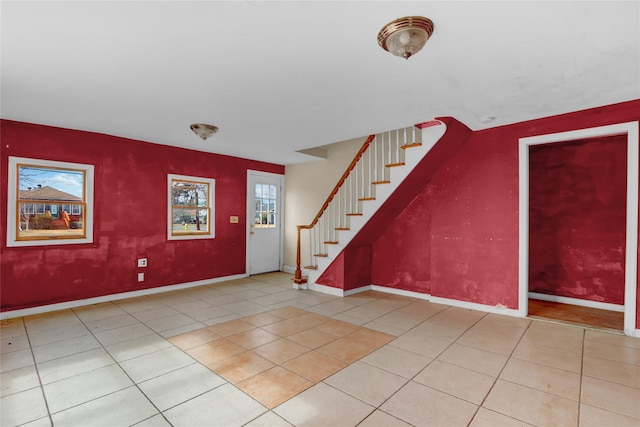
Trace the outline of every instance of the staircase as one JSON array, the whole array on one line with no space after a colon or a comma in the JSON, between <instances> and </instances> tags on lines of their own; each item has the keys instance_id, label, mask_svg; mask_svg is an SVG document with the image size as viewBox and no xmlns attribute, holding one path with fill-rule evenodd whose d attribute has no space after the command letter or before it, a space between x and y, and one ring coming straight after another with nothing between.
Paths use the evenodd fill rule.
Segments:
<instances>
[{"instance_id":1,"label":"staircase","mask_svg":"<svg viewBox=\"0 0 640 427\"><path fill-rule=\"evenodd\" d=\"M322 274L340 254L348 244L377 212L411 172L435 145L445 133L447 126L439 119L414 126L380 133L369 137L365 142L314 219L310 224L297 226L297 262L293 288L327 291L326 287L316 283Z\"/></svg>"}]
</instances>

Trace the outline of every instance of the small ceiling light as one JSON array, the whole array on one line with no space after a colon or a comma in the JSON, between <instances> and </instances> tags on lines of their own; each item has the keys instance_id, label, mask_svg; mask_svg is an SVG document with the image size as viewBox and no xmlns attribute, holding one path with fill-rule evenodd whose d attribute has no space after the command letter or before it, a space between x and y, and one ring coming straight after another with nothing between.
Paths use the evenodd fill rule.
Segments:
<instances>
[{"instance_id":1,"label":"small ceiling light","mask_svg":"<svg viewBox=\"0 0 640 427\"><path fill-rule=\"evenodd\" d=\"M215 126L207 124L191 124L190 129L198 136L203 140L207 139L213 135L218 131L218 128Z\"/></svg>"},{"instance_id":2,"label":"small ceiling light","mask_svg":"<svg viewBox=\"0 0 640 427\"><path fill-rule=\"evenodd\" d=\"M394 20L385 26L378 34L378 42L381 47L394 55L407 59L421 50L434 31L434 24L430 19L417 16L409 16Z\"/></svg>"}]
</instances>

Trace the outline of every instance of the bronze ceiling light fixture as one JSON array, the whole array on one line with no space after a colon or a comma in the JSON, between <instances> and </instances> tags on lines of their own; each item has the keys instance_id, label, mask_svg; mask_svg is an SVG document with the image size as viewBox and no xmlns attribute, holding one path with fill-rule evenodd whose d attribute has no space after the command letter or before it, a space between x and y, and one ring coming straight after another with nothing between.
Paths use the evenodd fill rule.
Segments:
<instances>
[{"instance_id":1,"label":"bronze ceiling light fixture","mask_svg":"<svg viewBox=\"0 0 640 427\"><path fill-rule=\"evenodd\" d=\"M206 124L191 124L190 129L199 137L203 140L207 139L213 135L218 131L218 127L212 125Z\"/></svg>"},{"instance_id":2,"label":"bronze ceiling light fixture","mask_svg":"<svg viewBox=\"0 0 640 427\"><path fill-rule=\"evenodd\" d=\"M381 47L394 55L407 59L421 50L434 31L434 24L430 19L418 16L409 16L394 20L385 26L378 34L378 42Z\"/></svg>"}]
</instances>

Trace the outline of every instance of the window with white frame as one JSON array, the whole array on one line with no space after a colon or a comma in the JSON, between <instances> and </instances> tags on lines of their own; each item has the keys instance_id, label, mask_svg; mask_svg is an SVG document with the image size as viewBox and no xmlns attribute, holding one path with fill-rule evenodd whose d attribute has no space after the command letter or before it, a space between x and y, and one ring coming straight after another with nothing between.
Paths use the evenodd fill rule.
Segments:
<instances>
[{"instance_id":1,"label":"window with white frame","mask_svg":"<svg viewBox=\"0 0 640 427\"><path fill-rule=\"evenodd\" d=\"M169 174L168 179L168 240L214 238L215 213L214 209L215 179Z\"/></svg>"},{"instance_id":2,"label":"window with white frame","mask_svg":"<svg viewBox=\"0 0 640 427\"><path fill-rule=\"evenodd\" d=\"M91 243L93 239L93 197L94 169L92 165L16 157L9 157L8 171L7 232L7 247Z\"/></svg>"}]
</instances>

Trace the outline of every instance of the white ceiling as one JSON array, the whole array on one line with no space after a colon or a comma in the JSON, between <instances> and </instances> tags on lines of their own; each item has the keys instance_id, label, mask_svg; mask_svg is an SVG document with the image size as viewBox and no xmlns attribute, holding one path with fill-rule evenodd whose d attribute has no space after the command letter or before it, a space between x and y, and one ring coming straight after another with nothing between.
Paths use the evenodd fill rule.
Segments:
<instances>
[{"instance_id":1,"label":"white ceiling","mask_svg":"<svg viewBox=\"0 0 640 427\"><path fill-rule=\"evenodd\" d=\"M640 2L636 1L494 1L407 1L296 1L217 1L61 2L1 1L1 118L98 132L157 143L284 164L298 163L314 159L297 151L423 122L438 116L453 116L474 130L640 98ZM426 16L434 21L435 33L422 51L407 61L386 52L377 45L376 34L388 22L407 15ZM212 123L221 130L205 142L189 131L190 123ZM495 116L493 123L482 124L482 117Z\"/></svg>"}]
</instances>

